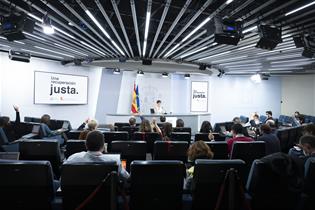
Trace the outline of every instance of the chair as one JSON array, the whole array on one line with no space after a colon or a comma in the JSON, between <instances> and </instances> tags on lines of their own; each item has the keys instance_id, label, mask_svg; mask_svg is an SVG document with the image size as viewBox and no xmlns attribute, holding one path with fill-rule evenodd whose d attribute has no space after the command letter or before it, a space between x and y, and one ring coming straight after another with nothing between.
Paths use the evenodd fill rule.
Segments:
<instances>
[{"instance_id":1,"label":"chair","mask_svg":"<svg viewBox=\"0 0 315 210\"><path fill-rule=\"evenodd\" d=\"M54 192L53 179L53 175L51 167L49 161L10 161L0 161L0 172L1 176L0 183L0 193L1 207L2 209L19 210L29 209L40 210L52 210L52 203L55 197Z\"/></svg>"},{"instance_id":2,"label":"chair","mask_svg":"<svg viewBox=\"0 0 315 210\"><path fill-rule=\"evenodd\" d=\"M249 171L253 161L256 159L258 159L263 157L266 155L265 148L265 142L263 141L256 141L252 142L234 142L231 154L230 159L241 159L245 161L246 165L246 173L248 174Z\"/></svg>"},{"instance_id":3,"label":"chair","mask_svg":"<svg viewBox=\"0 0 315 210\"><path fill-rule=\"evenodd\" d=\"M111 146L111 142L114 141L121 140L125 140L125 141L129 140L129 137L128 132L124 131L114 131L112 132L103 132L105 141L106 144L107 142L107 149L110 150Z\"/></svg>"},{"instance_id":4,"label":"chair","mask_svg":"<svg viewBox=\"0 0 315 210\"><path fill-rule=\"evenodd\" d=\"M207 133L197 133L196 132L194 141L199 141L200 140L205 141L209 141L209 137L208 139L209 134Z\"/></svg>"},{"instance_id":5,"label":"chair","mask_svg":"<svg viewBox=\"0 0 315 210\"><path fill-rule=\"evenodd\" d=\"M191 136L191 128L189 127L174 127L173 130L173 132L186 132L190 133Z\"/></svg>"},{"instance_id":6,"label":"chair","mask_svg":"<svg viewBox=\"0 0 315 210\"><path fill-rule=\"evenodd\" d=\"M211 142L207 141L209 142L205 142L211 149L214 154L213 160L214 159L228 159L228 151L227 142L220 142L222 141L216 142L218 141Z\"/></svg>"},{"instance_id":7,"label":"chair","mask_svg":"<svg viewBox=\"0 0 315 210\"><path fill-rule=\"evenodd\" d=\"M298 143L299 139L297 139L297 128L299 127L295 127L288 129L288 143L287 147L288 151L290 147L291 148Z\"/></svg>"},{"instance_id":8,"label":"chair","mask_svg":"<svg viewBox=\"0 0 315 210\"><path fill-rule=\"evenodd\" d=\"M54 173L58 178L60 174L60 170L59 168L62 162L61 157L60 146L58 140L25 140L20 142L19 148L20 156L20 160L45 160L50 161Z\"/></svg>"},{"instance_id":9,"label":"chair","mask_svg":"<svg viewBox=\"0 0 315 210\"><path fill-rule=\"evenodd\" d=\"M118 167L116 162L99 162L97 163L79 163L63 164L61 168L61 185L63 204L63 210L71 210L75 209L94 191L96 187L100 185L104 179L108 176L107 181L103 187L98 192L84 210L102 210L107 209L113 210L117 209L116 203L117 193L117 185L118 179L117 175ZM116 172L115 175L107 175L112 172Z\"/></svg>"},{"instance_id":10,"label":"chair","mask_svg":"<svg viewBox=\"0 0 315 210\"><path fill-rule=\"evenodd\" d=\"M281 151L285 153L287 153L290 148L288 147L289 141L289 133L288 129L281 129L277 131L277 137L279 138L280 142Z\"/></svg>"},{"instance_id":11,"label":"chair","mask_svg":"<svg viewBox=\"0 0 315 210\"><path fill-rule=\"evenodd\" d=\"M70 130L67 134L68 139L79 139L80 133L84 130Z\"/></svg>"},{"instance_id":12,"label":"chair","mask_svg":"<svg viewBox=\"0 0 315 210\"><path fill-rule=\"evenodd\" d=\"M221 185L224 180L226 173L227 169L233 168L237 170L242 182L244 181L245 173L244 168L245 170L245 161L237 159L233 160L195 160L194 174L193 178L192 201L192 210L205 210L214 209L217 201L220 190Z\"/></svg>"},{"instance_id":13,"label":"chair","mask_svg":"<svg viewBox=\"0 0 315 210\"><path fill-rule=\"evenodd\" d=\"M185 164L187 161L187 151L189 146L188 142L178 141L156 141L154 144L154 148L153 159L156 160L179 160L184 162Z\"/></svg>"},{"instance_id":14,"label":"chair","mask_svg":"<svg viewBox=\"0 0 315 210\"><path fill-rule=\"evenodd\" d=\"M240 116L240 121L245 124L248 122L249 122L249 118L243 115Z\"/></svg>"},{"instance_id":15,"label":"chair","mask_svg":"<svg viewBox=\"0 0 315 210\"><path fill-rule=\"evenodd\" d=\"M68 140L66 144L65 151L65 158L67 158L73 154L76 153L84 151L86 151L85 140Z\"/></svg>"},{"instance_id":16,"label":"chair","mask_svg":"<svg viewBox=\"0 0 315 210\"><path fill-rule=\"evenodd\" d=\"M259 121L263 123L265 123L266 119L267 121L267 116L263 115L260 115L259 117Z\"/></svg>"},{"instance_id":17,"label":"chair","mask_svg":"<svg viewBox=\"0 0 315 210\"><path fill-rule=\"evenodd\" d=\"M111 150L108 152L115 153L120 153L121 155L121 159L125 159L127 163L127 167L126 168L129 173L130 169L130 165L132 161L137 160L146 160L146 148L147 150L146 142L144 141L113 141L112 143Z\"/></svg>"},{"instance_id":18,"label":"chair","mask_svg":"<svg viewBox=\"0 0 315 210\"><path fill-rule=\"evenodd\" d=\"M309 157L305 164L305 171L304 176L305 174L304 181L304 188L303 193L304 193L306 198L305 200L305 204L306 208L304 209L310 210L314 207L315 195L315 188L314 190L315 182L315 157Z\"/></svg>"},{"instance_id":19,"label":"chair","mask_svg":"<svg viewBox=\"0 0 315 210\"><path fill-rule=\"evenodd\" d=\"M172 132L171 135L171 139L175 141L183 141L188 142L189 145L191 141L191 136L189 132Z\"/></svg>"},{"instance_id":20,"label":"chair","mask_svg":"<svg viewBox=\"0 0 315 210\"><path fill-rule=\"evenodd\" d=\"M129 140L134 140L134 132L137 132L138 130L138 128L136 127L124 126L120 128L118 128L118 131L123 131L128 132L129 138Z\"/></svg>"},{"instance_id":21,"label":"chair","mask_svg":"<svg viewBox=\"0 0 315 210\"><path fill-rule=\"evenodd\" d=\"M118 130L123 127L125 126L129 126L129 123L116 122L115 121L114 126L118 128Z\"/></svg>"},{"instance_id":22,"label":"chair","mask_svg":"<svg viewBox=\"0 0 315 210\"><path fill-rule=\"evenodd\" d=\"M182 209L182 201L183 185L185 170L184 164L180 161L156 161L133 161L131 164L131 176L130 180L131 184L130 200L129 204L131 210L162 210L177 210Z\"/></svg>"},{"instance_id":23,"label":"chair","mask_svg":"<svg viewBox=\"0 0 315 210\"><path fill-rule=\"evenodd\" d=\"M270 164L265 163L260 160L255 160L252 165L247 182L246 187L248 192L251 197L251 205L253 210L264 210L268 209L275 210L281 209L286 210L295 210L299 202L300 198L300 192L298 191L290 190L289 182L287 177L279 174L273 170ZM281 165L278 167L282 167L282 163L286 163L279 160L277 160L277 165ZM285 174L285 169L281 171Z\"/></svg>"},{"instance_id":24,"label":"chair","mask_svg":"<svg viewBox=\"0 0 315 210\"><path fill-rule=\"evenodd\" d=\"M18 152L19 150L19 141L9 142L5 133L3 129L4 128L0 128L0 147L1 147L3 151L10 152Z\"/></svg>"},{"instance_id":25,"label":"chair","mask_svg":"<svg viewBox=\"0 0 315 210\"><path fill-rule=\"evenodd\" d=\"M141 132L135 132L134 134L134 138L135 140L146 141L147 145L147 153L153 153L154 142L158 140L161 140L161 135L159 133L153 132L147 132L149 133Z\"/></svg>"},{"instance_id":26,"label":"chair","mask_svg":"<svg viewBox=\"0 0 315 210\"><path fill-rule=\"evenodd\" d=\"M222 133L226 131L227 130L226 126L227 125L223 122L219 123L215 123L214 128L213 132L214 131L216 133Z\"/></svg>"}]
</instances>

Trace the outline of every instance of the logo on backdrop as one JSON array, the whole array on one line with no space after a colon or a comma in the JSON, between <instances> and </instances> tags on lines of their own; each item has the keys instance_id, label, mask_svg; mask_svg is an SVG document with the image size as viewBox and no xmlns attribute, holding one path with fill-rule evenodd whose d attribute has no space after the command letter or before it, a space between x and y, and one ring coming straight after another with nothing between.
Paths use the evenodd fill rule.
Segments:
<instances>
[{"instance_id":1,"label":"logo on backdrop","mask_svg":"<svg viewBox=\"0 0 315 210\"><path fill-rule=\"evenodd\" d=\"M193 81L191 84L191 112L207 112L208 110L208 82L206 81Z\"/></svg>"},{"instance_id":2,"label":"logo on backdrop","mask_svg":"<svg viewBox=\"0 0 315 210\"><path fill-rule=\"evenodd\" d=\"M88 77L84 76L77 75L63 74L49 72L45 72L35 71L34 84L34 100L35 104L86 104L87 102L88 81Z\"/></svg>"},{"instance_id":3,"label":"logo on backdrop","mask_svg":"<svg viewBox=\"0 0 315 210\"><path fill-rule=\"evenodd\" d=\"M50 92L50 96L52 96L55 94L79 94L76 89L75 87L70 87L76 85L76 82L68 81L64 81L60 80L58 76L51 76L51 83ZM63 97L59 98L62 99L63 99Z\"/></svg>"},{"instance_id":4,"label":"logo on backdrop","mask_svg":"<svg viewBox=\"0 0 315 210\"><path fill-rule=\"evenodd\" d=\"M203 91L193 90L193 99L201 99L206 98L206 92Z\"/></svg>"}]
</instances>

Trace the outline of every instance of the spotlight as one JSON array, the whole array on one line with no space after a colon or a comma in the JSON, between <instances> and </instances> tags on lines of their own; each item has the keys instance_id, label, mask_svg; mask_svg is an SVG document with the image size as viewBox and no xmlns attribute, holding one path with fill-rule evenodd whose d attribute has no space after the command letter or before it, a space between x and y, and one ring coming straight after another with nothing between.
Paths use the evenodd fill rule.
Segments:
<instances>
[{"instance_id":1,"label":"spotlight","mask_svg":"<svg viewBox=\"0 0 315 210\"><path fill-rule=\"evenodd\" d=\"M207 65L205 64L200 64L199 66L199 70L206 70Z\"/></svg>"},{"instance_id":2,"label":"spotlight","mask_svg":"<svg viewBox=\"0 0 315 210\"><path fill-rule=\"evenodd\" d=\"M48 16L48 14L45 14L43 18L43 23L42 28L43 26L43 32L46 34L53 34L55 32L54 29L51 24L51 20Z\"/></svg>"},{"instance_id":3,"label":"spotlight","mask_svg":"<svg viewBox=\"0 0 315 210\"><path fill-rule=\"evenodd\" d=\"M73 61L75 66L81 66L82 65L82 61L79 59L74 59L74 61Z\"/></svg>"},{"instance_id":4,"label":"spotlight","mask_svg":"<svg viewBox=\"0 0 315 210\"><path fill-rule=\"evenodd\" d=\"M168 73L167 72L163 72L162 75L163 78L167 78L168 77Z\"/></svg>"},{"instance_id":5,"label":"spotlight","mask_svg":"<svg viewBox=\"0 0 315 210\"><path fill-rule=\"evenodd\" d=\"M184 77L186 79L190 79L190 74L185 74Z\"/></svg>"},{"instance_id":6,"label":"spotlight","mask_svg":"<svg viewBox=\"0 0 315 210\"><path fill-rule=\"evenodd\" d=\"M277 44L282 42L282 33L281 29L276 27L277 26L265 25L262 24L258 26L258 30L260 38L260 39L255 47L269 50L273 50L277 45Z\"/></svg>"},{"instance_id":7,"label":"spotlight","mask_svg":"<svg viewBox=\"0 0 315 210\"><path fill-rule=\"evenodd\" d=\"M219 70L218 69L219 73L217 76L220 78L222 78L225 73L225 71L223 70Z\"/></svg>"},{"instance_id":8,"label":"spotlight","mask_svg":"<svg viewBox=\"0 0 315 210\"><path fill-rule=\"evenodd\" d=\"M222 17L219 16L215 17L213 22L212 31L210 26L209 34L214 32L215 37L214 41L219 44L237 45L241 38L243 37L242 32L242 22L226 18L222 19Z\"/></svg>"},{"instance_id":9,"label":"spotlight","mask_svg":"<svg viewBox=\"0 0 315 210\"><path fill-rule=\"evenodd\" d=\"M144 76L144 72L142 70L138 70L137 73L138 76Z\"/></svg>"},{"instance_id":10,"label":"spotlight","mask_svg":"<svg viewBox=\"0 0 315 210\"><path fill-rule=\"evenodd\" d=\"M120 74L120 69L119 68L115 68L113 71L113 74L117 74L116 75Z\"/></svg>"},{"instance_id":11,"label":"spotlight","mask_svg":"<svg viewBox=\"0 0 315 210\"><path fill-rule=\"evenodd\" d=\"M260 83L261 81L261 75L260 74L256 74L251 76L251 80L256 83Z\"/></svg>"}]
</instances>

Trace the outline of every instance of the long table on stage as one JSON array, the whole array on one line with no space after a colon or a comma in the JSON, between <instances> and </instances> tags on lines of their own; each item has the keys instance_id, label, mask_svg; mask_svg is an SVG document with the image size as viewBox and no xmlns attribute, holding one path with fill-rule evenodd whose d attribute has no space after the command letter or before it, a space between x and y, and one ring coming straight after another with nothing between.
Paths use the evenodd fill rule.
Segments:
<instances>
[{"instance_id":1,"label":"long table on stage","mask_svg":"<svg viewBox=\"0 0 315 210\"><path fill-rule=\"evenodd\" d=\"M159 116L165 116L167 122L171 122L175 127L176 120L179 119L183 119L185 123L185 127L191 127L192 131L192 135L199 131L201 124L204 120L210 121L211 114L209 113L200 113L196 114L192 113L193 114L141 114L143 117L151 121L153 118L157 118L157 122L160 122L159 118L161 117ZM132 116L136 117L137 123L141 122L140 116L136 114L106 114L105 119L105 123L108 124L113 124L116 122L128 122L128 121L131 116Z\"/></svg>"}]
</instances>

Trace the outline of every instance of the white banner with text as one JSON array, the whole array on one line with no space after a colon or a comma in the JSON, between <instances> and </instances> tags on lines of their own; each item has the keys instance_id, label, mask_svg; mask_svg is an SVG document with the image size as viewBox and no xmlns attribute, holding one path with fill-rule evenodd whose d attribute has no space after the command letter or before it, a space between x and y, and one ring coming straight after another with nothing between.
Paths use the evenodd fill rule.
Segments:
<instances>
[{"instance_id":1,"label":"white banner with text","mask_svg":"<svg viewBox=\"0 0 315 210\"><path fill-rule=\"evenodd\" d=\"M192 81L191 84L191 112L208 112L208 82L206 81Z\"/></svg>"},{"instance_id":2,"label":"white banner with text","mask_svg":"<svg viewBox=\"0 0 315 210\"><path fill-rule=\"evenodd\" d=\"M88 77L86 76L75 75L63 74L47 72L35 71L34 76L34 103L37 104L88 104Z\"/></svg>"}]
</instances>

